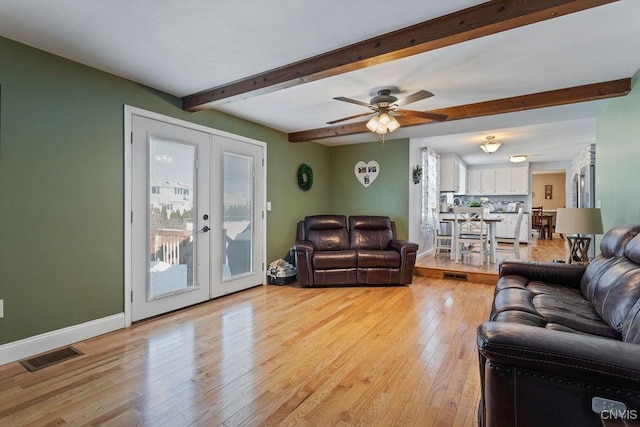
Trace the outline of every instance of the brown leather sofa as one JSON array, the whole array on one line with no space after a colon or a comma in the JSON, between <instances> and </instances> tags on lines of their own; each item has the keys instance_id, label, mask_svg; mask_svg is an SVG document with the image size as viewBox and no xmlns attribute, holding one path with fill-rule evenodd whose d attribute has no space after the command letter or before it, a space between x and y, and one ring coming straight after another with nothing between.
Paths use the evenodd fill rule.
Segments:
<instances>
[{"instance_id":1,"label":"brown leather sofa","mask_svg":"<svg viewBox=\"0 0 640 427\"><path fill-rule=\"evenodd\" d=\"M390 285L411 284L418 245L402 240L397 240L396 235L395 223L385 216L349 216L347 228L347 217L343 215L317 215L307 217L298 223L296 242L294 246L298 280L298 284L302 286L367 285Z\"/></svg>"},{"instance_id":2,"label":"brown leather sofa","mask_svg":"<svg viewBox=\"0 0 640 427\"><path fill-rule=\"evenodd\" d=\"M600 253L588 266L514 261L504 261L500 267L500 277L496 287L490 321L479 326L477 338L480 365L481 395L478 417L480 426L573 426L640 425L640 225L615 227L602 236Z\"/></svg>"}]
</instances>

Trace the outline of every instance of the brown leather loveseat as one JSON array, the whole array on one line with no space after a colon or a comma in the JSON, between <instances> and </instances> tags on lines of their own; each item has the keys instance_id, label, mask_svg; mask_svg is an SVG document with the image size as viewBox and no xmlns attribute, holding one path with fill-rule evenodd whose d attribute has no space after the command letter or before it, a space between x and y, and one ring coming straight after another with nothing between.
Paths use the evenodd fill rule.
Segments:
<instances>
[{"instance_id":1,"label":"brown leather loveseat","mask_svg":"<svg viewBox=\"0 0 640 427\"><path fill-rule=\"evenodd\" d=\"M504 261L500 267L500 278L496 287L490 321L479 326L477 339L480 366L481 398L478 417L480 426L573 426L640 425L640 225L614 227L603 236L600 246L601 253L588 266L514 261Z\"/></svg>"},{"instance_id":2,"label":"brown leather loveseat","mask_svg":"<svg viewBox=\"0 0 640 427\"><path fill-rule=\"evenodd\" d=\"M362 285L390 285L411 284L418 244L396 239L395 223L385 216L350 216L348 222L345 215L317 215L307 217L298 223L296 242L294 247L299 286Z\"/></svg>"}]
</instances>

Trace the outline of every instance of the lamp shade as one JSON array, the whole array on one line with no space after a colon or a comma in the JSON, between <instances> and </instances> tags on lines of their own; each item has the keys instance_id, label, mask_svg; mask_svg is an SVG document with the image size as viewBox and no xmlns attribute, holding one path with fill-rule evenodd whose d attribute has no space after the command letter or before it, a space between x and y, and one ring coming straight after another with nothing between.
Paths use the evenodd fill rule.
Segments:
<instances>
[{"instance_id":1,"label":"lamp shade","mask_svg":"<svg viewBox=\"0 0 640 427\"><path fill-rule=\"evenodd\" d=\"M559 208L557 211L556 225L555 232L565 234L603 234L603 228L601 216L601 212L599 208Z\"/></svg>"}]
</instances>

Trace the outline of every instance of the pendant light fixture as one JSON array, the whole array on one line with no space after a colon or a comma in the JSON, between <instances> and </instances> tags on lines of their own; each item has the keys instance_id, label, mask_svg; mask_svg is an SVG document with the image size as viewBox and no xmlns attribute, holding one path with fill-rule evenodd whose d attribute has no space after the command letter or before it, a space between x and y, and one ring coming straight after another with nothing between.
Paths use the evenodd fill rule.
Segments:
<instances>
[{"instance_id":1,"label":"pendant light fixture","mask_svg":"<svg viewBox=\"0 0 640 427\"><path fill-rule=\"evenodd\" d=\"M493 153L498 150L498 148L503 144L495 140L495 136L487 136L485 141L480 147L484 152L489 154Z\"/></svg>"}]
</instances>

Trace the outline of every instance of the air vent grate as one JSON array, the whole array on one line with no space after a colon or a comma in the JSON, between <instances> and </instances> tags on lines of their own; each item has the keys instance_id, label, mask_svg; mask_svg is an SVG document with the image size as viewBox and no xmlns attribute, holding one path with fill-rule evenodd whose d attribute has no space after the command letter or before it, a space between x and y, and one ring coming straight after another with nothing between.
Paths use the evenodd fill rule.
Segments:
<instances>
[{"instance_id":1,"label":"air vent grate","mask_svg":"<svg viewBox=\"0 0 640 427\"><path fill-rule=\"evenodd\" d=\"M32 372L64 361L69 359L84 354L70 345L67 347L61 348L50 352L41 354L19 362L25 367L25 368Z\"/></svg>"},{"instance_id":2,"label":"air vent grate","mask_svg":"<svg viewBox=\"0 0 640 427\"><path fill-rule=\"evenodd\" d=\"M443 275L443 279L449 279L454 280L467 281L467 274L463 273L451 272L444 272Z\"/></svg>"}]
</instances>

